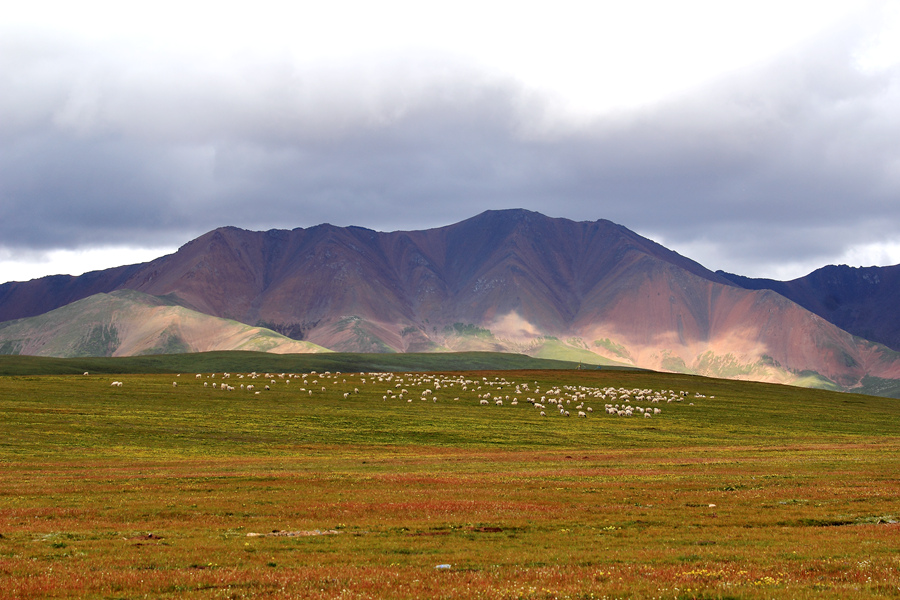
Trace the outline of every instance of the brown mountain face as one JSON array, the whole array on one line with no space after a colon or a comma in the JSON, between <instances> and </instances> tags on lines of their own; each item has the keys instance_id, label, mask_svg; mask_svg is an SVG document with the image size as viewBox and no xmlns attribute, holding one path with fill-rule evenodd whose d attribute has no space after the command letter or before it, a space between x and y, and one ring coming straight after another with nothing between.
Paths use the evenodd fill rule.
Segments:
<instances>
[{"instance_id":1,"label":"brown mountain face","mask_svg":"<svg viewBox=\"0 0 900 600\"><path fill-rule=\"evenodd\" d=\"M854 268L844 265L830 265L817 270L804 277L789 281L780 281L765 279L753 279L722 272L718 273L744 289L768 289L773 290L841 328L857 336L882 344L896 351L900 351L900 311L897 306L900 295L900 266Z\"/></svg>"},{"instance_id":2,"label":"brown mountain face","mask_svg":"<svg viewBox=\"0 0 900 600\"><path fill-rule=\"evenodd\" d=\"M876 345L862 342L776 293L746 289L688 259L609 221L575 222L521 210L487 212L457 224L425 231L381 233L361 228L323 225L305 229L252 232L230 227L214 230L181 247L176 253L124 271L90 273L94 292L128 288L171 300L197 311L260 326L337 351L432 351L474 349L514 351L599 364L610 362L718 376L785 382L805 381L852 387L864 376L900 378L898 355ZM45 280L0 286L0 320L25 316L23 298L41 295ZM80 292L80 278L73 278L55 292L66 303Z\"/></svg>"}]
</instances>

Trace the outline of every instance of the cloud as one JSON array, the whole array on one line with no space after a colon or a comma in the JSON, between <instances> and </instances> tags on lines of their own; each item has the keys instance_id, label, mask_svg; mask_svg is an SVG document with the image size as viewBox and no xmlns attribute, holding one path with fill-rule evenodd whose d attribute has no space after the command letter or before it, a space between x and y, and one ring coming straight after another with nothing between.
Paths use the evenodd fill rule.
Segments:
<instances>
[{"instance_id":1,"label":"cloud","mask_svg":"<svg viewBox=\"0 0 900 600\"><path fill-rule=\"evenodd\" d=\"M0 100L0 239L7 252L121 245L153 247L176 245L217 226L234 225L252 229L307 227L323 222L391 230L443 226L491 208L521 207L576 220L611 219L708 265L760 277L785 264L818 266L868 247L865 256L885 256L876 249L899 243L900 219L895 203L900 189L900 62L860 60L873 27L868 13L763 64L752 64L666 101L575 118L551 95L457 55L425 50L415 55L387 50L369 56L302 62L290 56L185 57L116 41L89 42L65 37L5 36L0 43L0 86L9 91Z\"/></svg>"}]
</instances>

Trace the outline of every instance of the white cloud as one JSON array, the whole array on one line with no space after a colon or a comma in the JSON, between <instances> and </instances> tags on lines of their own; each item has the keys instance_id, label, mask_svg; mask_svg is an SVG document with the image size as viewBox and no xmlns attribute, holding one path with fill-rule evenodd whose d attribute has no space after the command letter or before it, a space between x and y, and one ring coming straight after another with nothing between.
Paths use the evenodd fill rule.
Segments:
<instances>
[{"instance_id":1,"label":"white cloud","mask_svg":"<svg viewBox=\"0 0 900 600\"><path fill-rule=\"evenodd\" d=\"M152 248L112 247L100 247L95 248L72 250L55 250L44 252L14 252L0 247L0 283L15 281L25 281L51 275L80 275L87 272L149 261L174 252L176 248L159 247Z\"/></svg>"},{"instance_id":2,"label":"white cloud","mask_svg":"<svg viewBox=\"0 0 900 600\"><path fill-rule=\"evenodd\" d=\"M481 0L442 2L335 0L331 2L258 1L251 8L244 2L162 0L152 3L128 3L100 0L41 2L18 3L4 14L4 30L38 32L108 47L118 47L151 61L173 57L183 63L207 64L207 68L226 70L237 63L288 62L301 71L364 61L439 55L473 65L492 76L516 79L530 89L555 96L559 108L582 116L658 102L733 70L764 61L860 12L859 0L764 0L722 2L718 0L634 0L630 2L560 0L534 3Z\"/></svg>"},{"instance_id":3,"label":"white cloud","mask_svg":"<svg viewBox=\"0 0 900 600\"><path fill-rule=\"evenodd\" d=\"M892 242L875 242L853 246L847 249L839 260L835 264L846 264L852 266L883 266L900 264L900 241Z\"/></svg>"}]
</instances>

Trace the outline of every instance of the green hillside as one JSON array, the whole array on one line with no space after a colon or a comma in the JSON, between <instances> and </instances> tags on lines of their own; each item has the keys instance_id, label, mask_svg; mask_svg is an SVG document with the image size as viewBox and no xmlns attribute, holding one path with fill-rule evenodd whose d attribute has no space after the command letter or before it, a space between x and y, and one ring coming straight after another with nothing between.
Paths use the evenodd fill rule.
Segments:
<instances>
[{"instance_id":1,"label":"green hillside","mask_svg":"<svg viewBox=\"0 0 900 600\"><path fill-rule=\"evenodd\" d=\"M526 355L483 352L379 354L341 353L309 354L275 354L263 352L225 351L215 352L128 357L95 357L57 358L22 356L0 356L0 375L36 375L92 373L203 373L227 371L245 372L250 371L305 372L326 370L350 372L373 371L439 371L537 369L575 369L579 363L535 358Z\"/></svg>"},{"instance_id":2,"label":"green hillside","mask_svg":"<svg viewBox=\"0 0 900 600\"><path fill-rule=\"evenodd\" d=\"M328 350L309 342L294 340L270 330L208 315L180 306L165 298L148 295L132 290L119 290L108 294L97 294L38 316L0 323L0 354L57 357L127 356L184 353L215 350L241 350L271 352L328 352Z\"/></svg>"}]
</instances>

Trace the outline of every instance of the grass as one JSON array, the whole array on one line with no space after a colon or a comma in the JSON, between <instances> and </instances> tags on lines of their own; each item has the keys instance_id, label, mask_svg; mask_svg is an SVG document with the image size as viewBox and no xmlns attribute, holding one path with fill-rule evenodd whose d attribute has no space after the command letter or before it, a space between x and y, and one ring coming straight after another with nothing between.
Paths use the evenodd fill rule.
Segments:
<instances>
[{"instance_id":1,"label":"grass","mask_svg":"<svg viewBox=\"0 0 900 600\"><path fill-rule=\"evenodd\" d=\"M771 385L632 371L524 370L432 373L444 383L439 389L421 373L394 375L389 382L355 372L281 379L270 366L271 377L224 379L221 373L98 375L15 375L0 379L0 598L530 598L897 598L900 594L898 471L900 464L900 404L897 400ZM552 404L543 418L526 398L544 396L611 387L689 392L685 400L652 404L663 411L649 419L607 416L604 403L625 404L623 399L585 402L595 411L578 419L570 398L570 418L560 417ZM212 383L235 386L234 392L211 388ZM239 389L252 383L260 393Z\"/></svg>"},{"instance_id":2,"label":"grass","mask_svg":"<svg viewBox=\"0 0 900 600\"><path fill-rule=\"evenodd\" d=\"M0 375L41 375L80 374L84 371L107 374L131 374L268 370L283 372L300 372L333 370L354 371L456 371L480 369L572 369L578 362L540 359L520 354L485 352L375 354L365 353L322 353L277 355L265 352L241 351L223 351L186 354L176 354L111 358L105 357L56 358L10 355L0 355Z\"/></svg>"}]
</instances>

